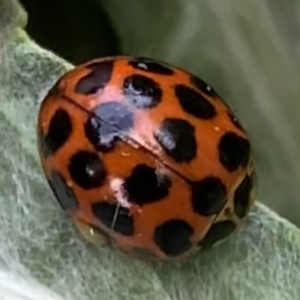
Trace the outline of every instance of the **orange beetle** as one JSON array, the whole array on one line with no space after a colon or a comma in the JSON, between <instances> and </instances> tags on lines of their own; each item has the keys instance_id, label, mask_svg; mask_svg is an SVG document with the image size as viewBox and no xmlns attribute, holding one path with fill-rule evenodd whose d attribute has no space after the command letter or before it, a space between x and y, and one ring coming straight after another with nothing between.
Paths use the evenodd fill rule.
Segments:
<instances>
[{"instance_id":1,"label":"orange beetle","mask_svg":"<svg viewBox=\"0 0 300 300\"><path fill-rule=\"evenodd\" d=\"M104 241L99 237L104 236L120 251L128 254L166 259L183 258L201 249L207 249L227 237L240 225L254 202L255 193L253 157L251 146L245 131L229 108L212 88L199 78L183 70L150 58L120 56L96 59L76 67L61 77L47 95L41 105L38 117L38 146L43 170L51 188L62 208L69 214L85 237L95 242Z\"/></svg>"}]
</instances>

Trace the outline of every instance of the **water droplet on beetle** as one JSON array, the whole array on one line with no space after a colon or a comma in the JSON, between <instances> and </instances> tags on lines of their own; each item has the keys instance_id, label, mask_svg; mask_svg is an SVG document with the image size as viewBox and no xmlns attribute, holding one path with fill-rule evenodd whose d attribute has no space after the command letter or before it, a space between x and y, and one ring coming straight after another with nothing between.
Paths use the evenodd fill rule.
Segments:
<instances>
[{"instance_id":1,"label":"water droplet on beetle","mask_svg":"<svg viewBox=\"0 0 300 300\"><path fill-rule=\"evenodd\" d=\"M125 157L129 157L130 155L130 153L128 152L122 151L121 154L121 156Z\"/></svg>"},{"instance_id":2,"label":"water droplet on beetle","mask_svg":"<svg viewBox=\"0 0 300 300\"><path fill-rule=\"evenodd\" d=\"M86 167L86 172L90 177L91 175L91 177L95 175L95 170L91 169L93 168Z\"/></svg>"}]
</instances>

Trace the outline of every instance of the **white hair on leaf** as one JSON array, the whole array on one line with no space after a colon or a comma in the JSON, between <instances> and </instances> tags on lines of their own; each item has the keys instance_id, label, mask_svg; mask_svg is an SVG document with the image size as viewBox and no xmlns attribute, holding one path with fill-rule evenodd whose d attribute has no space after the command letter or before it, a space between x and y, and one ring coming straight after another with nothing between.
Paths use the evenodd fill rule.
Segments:
<instances>
[{"instance_id":1,"label":"white hair on leaf","mask_svg":"<svg viewBox=\"0 0 300 300\"><path fill-rule=\"evenodd\" d=\"M3 300L42 300L40 299L47 300L72 300L70 299L63 298L56 294L51 290L47 288L39 283L31 279L26 280L22 277L16 275L8 271L0 270L0 299Z\"/></svg>"}]
</instances>

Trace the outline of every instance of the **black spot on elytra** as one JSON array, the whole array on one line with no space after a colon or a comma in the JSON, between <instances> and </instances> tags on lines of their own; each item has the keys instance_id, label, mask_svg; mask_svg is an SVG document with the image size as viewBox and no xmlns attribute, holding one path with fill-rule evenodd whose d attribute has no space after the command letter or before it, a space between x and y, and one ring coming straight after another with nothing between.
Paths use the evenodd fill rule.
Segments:
<instances>
[{"instance_id":1,"label":"black spot on elytra","mask_svg":"<svg viewBox=\"0 0 300 300\"><path fill-rule=\"evenodd\" d=\"M168 67L162 63L154 60L141 57L137 57L130 61L129 60L129 65L136 69L138 69L144 71L161 75L169 75L169 76L174 74L174 70L173 72L172 68Z\"/></svg>"},{"instance_id":2,"label":"black spot on elytra","mask_svg":"<svg viewBox=\"0 0 300 300\"><path fill-rule=\"evenodd\" d=\"M180 219L171 219L159 225L155 228L154 235L154 240L157 245L161 250L163 252L168 256L176 256L182 254L190 249L192 245L189 238L193 235L194 231L192 227L185 221Z\"/></svg>"},{"instance_id":3,"label":"black spot on elytra","mask_svg":"<svg viewBox=\"0 0 300 300\"><path fill-rule=\"evenodd\" d=\"M99 202L92 205L92 211L96 218L98 218L104 225L110 229L114 230L116 232L126 236L134 235L134 219L131 215L129 209L113 203L103 202Z\"/></svg>"},{"instance_id":4,"label":"black spot on elytra","mask_svg":"<svg viewBox=\"0 0 300 300\"><path fill-rule=\"evenodd\" d=\"M198 244L203 250L210 248L217 242L225 239L236 229L236 225L233 221L227 220L225 221L221 221L212 225L209 230L205 236Z\"/></svg>"},{"instance_id":5,"label":"black spot on elytra","mask_svg":"<svg viewBox=\"0 0 300 300\"><path fill-rule=\"evenodd\" d=\"M111 150L114 146L117 141L125 136L128 131L133 127L134 123L132 113L122 104L118 102L110 101L112 102L106 102L99 105L93 110L87 121L85 125L85 135L93 145L97 151L101 151L105 152Z\"/></svg>"},{"instance_id":6,"label":"black spot on elytra","mask_svg":"<svg viewBox=\"0 0 300 300\"><path fill-rule=\"evenodd\" d=\"M250 197L253 186L253 179L248 175L246 175L246 176L242 182L238 187L235 192L234 197L234 211L236 215L240 218L244 218L246 215L250 205Z\"/></svg>"},{"instance_id":7,"label":"black spot on elytra","mask_svg":"<svg viewBox=\"0 0 300 300\"><path fill-rule=\"evenodd\" d=\"M77 185L84 189L91 189L96 188L102 186L105 180L107 174L103 164L98 155L95 153L87 151L79 151L73 155L70 159L68 167L69 172L72 179Z\"/></svg>"},{"instance_id":8,"label":"black spot on elytra","mask_svg":"<svg viewBox=\"0 0 300 300\"><path fill-rule=\"evenodd\" d=\"M178 99L181 106L184 111L189 114L197 118L202 119L208 120L214 118L216 115L216 110L214 106L205 98L200 94L196 92L192 89L186 86L181 84L177 84L174 88L175 94Z\"/></svg>"},{"instance_id":9,"label":"black spot on elytra","mask_svg":"<svg viewBox=\"0 0 300 300\"><path fill-rule=\"evenodd\" d=\"M240 130L244 131L244 129L239 121L234 115L232 112L228 111L228 115L233 125Z\"/></svg>"},{"instance_id":10,"label":"black spot on elytra","mask_svg":"<svg viewBox=\"0 0 300 300\"><path fill-rule=\"evenodd\" d=\"M200 181L191 182L192 194L192 204L194 212L195 212L201 215L208 216L215 214L220 212L226 203L227 191L225 186L219 178L215 177L207 177Z\"/></svg>"},{"instance_id":11,"label":"black spot on elytra","mask_svg":"<svg viewBox=\"0 0 300 300\"><path fill-rule=\"evenodd\" d=\"M153 135L157 141L168 155L174 159L177 163L189 162L195 158L197 153L197 144L195 136L195 128L188 121L181 119L171 118L167 118L162 122L158 131Z\"/></svg>"},{"instance_id":12,"label":"black spot on elytra","mask_svg":"<svg viewBox=\"0 0 300 300\"><path fill-rule=\"evenodd\" d=\"M123 92L128 102L138 108L144 109L147 108L153 108L158 105L161 101L162 97L162 91L158 84L152 79L142 75L135 74L128 77L124 79L123 86Z\"/></svg>"},{"instance_id":13,"label":"black spot on elytra","mask_svg":"<svg viewBox=\"0 0 300 300\"><path fill-rule=\"evenodd\" d=\"M70 136L72 132L72 123L69 115L66 110L61 108L56 110L50 121L47 134L43 136L40 131L40 137L41 149L43 156L47 157L49 155L53 155L66 143Z\"/></svg>"},{"instance_id":14,"label":"black spot on elytra","mask_svg":"<svg viewBox=\"0 0 300 300\"><path fill-rule=\"evenodd\" d=\"M133 169L131 174L125 181L123 186L128 195L128 200L139 205L142 205L160 200L168 195L171 184L171 180L165 175L159 173L156 169L149 166L143 164L139 164Z\"/></svg>"},{"instance_id":15,"label":"black spot on elytra","mask_svg":"<svg viewBox=\"0 0 300 300\"><path fill-rule=\"evenodd\" d=\"M114 64L113 60L109 60L111 61L94 62L86 66L86 68L90 70L90 72L79 80L76 85L75 88L75 92L79 94L87 95L97 93L98 91L99 90L104 88L110 80L112 75L113 69L113 64Z\"/></svg>"},{"instance_id":16,"label":"black spot on elytra","mask_svg":"<svg viewBox=\"0 0 300 300\"><path fill-rule=\"evenodd\" d=\"M79 205L78 201L72 189L67 185L65 180L61 173L59 171L53 170L51 174L51 177L48 179L49 185L58 202L63 210L68 212L72 211L76 211L78 209Z\"/></svg>"},{"instance_id":17,"label":"black spot on elytra","mask_svg":"<svg viewBox=\"0 0 300 300\"><path fill-rule=\"evenodd\" d=\"M198 77L192 75L190 78L191 83L198 89L203 93L207 95L207 96L214 97L218 96L217 94L212 87L211 87L201 79Z\"/></svg>"},{"instance_id":18,"label":"black spot on elytra","mask_svg":"<svg viewBox=\"0 0 300 300\"><path fill-rule=\"evenodd\" d=\"M236 171L240 166L244 167L247 165L250 155L250 144L248 140L240 136L233 132L226 132L221 138L218 146L219 150L219 157L220 161L225 168L230 172Z\"/></svg>"}]
</instances>

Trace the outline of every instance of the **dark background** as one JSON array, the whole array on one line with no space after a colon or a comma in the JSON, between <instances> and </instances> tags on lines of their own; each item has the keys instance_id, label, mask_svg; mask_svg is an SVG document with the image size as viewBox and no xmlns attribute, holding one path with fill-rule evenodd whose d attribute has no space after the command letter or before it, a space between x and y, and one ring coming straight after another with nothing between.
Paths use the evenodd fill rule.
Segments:
<instances>
[{"instance_id":1,"label":"dark background","mask_svg":"<svg viewBox=\"0 0 300 300\"><path fill-rule=\"evenodd\" d=\"M106 14L101 8L99 4L92 0L53 0L49 1L33 0L19 0L27 12L29 17L26 29L30 36L42 46L54 52L74 64L78 64L93 58L110 55L120 54L121 50L119 38L115 33Z\"/></svg>"}]
</instances>

